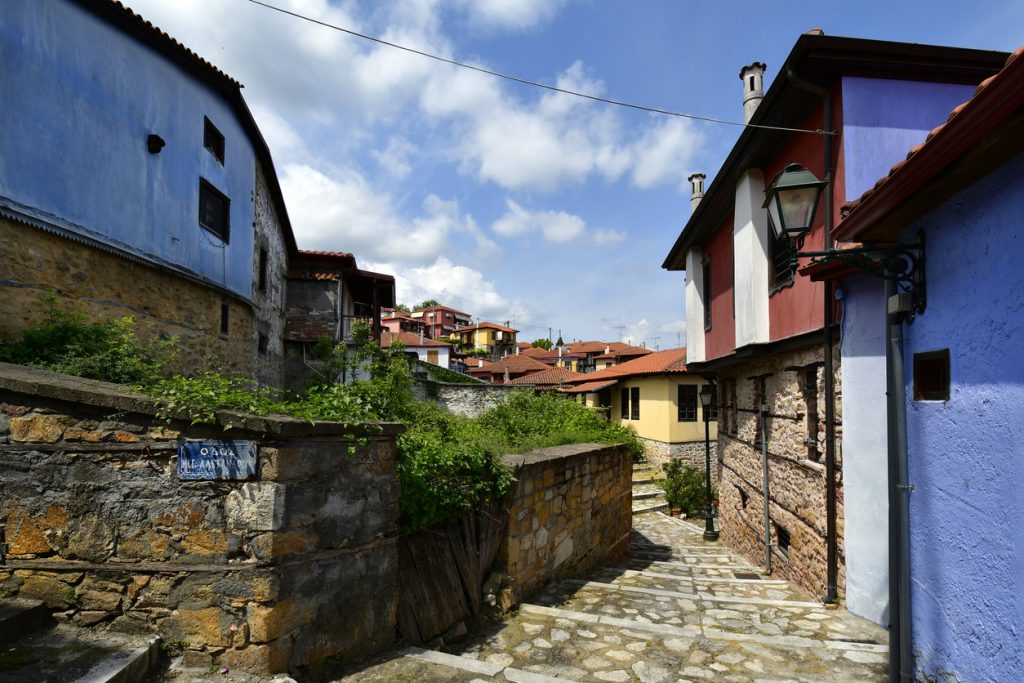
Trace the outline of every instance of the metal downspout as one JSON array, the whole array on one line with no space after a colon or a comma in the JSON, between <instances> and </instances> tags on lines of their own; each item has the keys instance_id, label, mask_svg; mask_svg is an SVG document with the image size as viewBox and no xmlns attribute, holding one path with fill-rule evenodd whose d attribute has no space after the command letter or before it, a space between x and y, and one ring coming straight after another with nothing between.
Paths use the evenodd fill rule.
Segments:
<instances>
[{"instance_id":1,"label":"metal downspout","mask_svg":"<svg viewBox=\"0 0 1024 683\"><path fill-rule=\"evenodd\" d=\"M834 296L832 282L827 280L824 284L824 309L823 313L824 337L824 372L826 499L827 592L822 599L826 604L838 602L837 576L838 570L837 513L836 502L835 413L835 397L833 359ZM834 223L834 212L833 135L826 133L824 148L824 171L829 183L824 199L824 250L833 249L832 231ZM793 85L801 89L818 94L822 98L823 114L823 130L829 133L833 130L831 94L827 88L801 80L789 69L786 74Z\"/></svg>"},{"instance_id":2,"label":"metal downspout","mask_svg":"<svg viewBox=\"0 0 1024 683\"><path fill-rule=\"evenodd\" d=\"M914 673L911 620L910 589L909 498L911 489L909 485L906 438L905 369L903 351L903 314L887 312L887 420L890 427L888 436L889 572L890 661L889 676L890 683L903 683L913 681ZM897 284L891 280L885 280L886 305L897 292Z\"/></svg>"},{"instance_id":3,"label":"metal downspout","mask_svg":"<svg viewBox=\"0 0 1024 683\"><path fill-rule=\"evenodd\" d=\"M769 503L770 499L767 436L767 404L764 387L764 380L762 377L761 381L760 402L759 410L760 416L760 429L763 477L762 482L765 559L766 574L771 574L772 568L770 512Z\"/></svg>"}]
</instances>

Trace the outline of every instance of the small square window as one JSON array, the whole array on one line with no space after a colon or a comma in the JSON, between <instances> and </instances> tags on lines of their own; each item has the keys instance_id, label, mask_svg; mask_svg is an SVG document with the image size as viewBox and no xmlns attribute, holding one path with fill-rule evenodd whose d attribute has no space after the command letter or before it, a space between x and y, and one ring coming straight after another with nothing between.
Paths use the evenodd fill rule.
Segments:
<instances>
[{"instance_id":1,"label":"small square window","mask_svg":"<svg viewBox=\"0 0 1024 683\"><path fill-rule=\"evenodd\" d=\"M950 359L949 348L936 351L914 354L913 361L913 388L915 401L948 401L950 397Z\"/></svg>"},{"instance_id":2,"label":"small square window","mask_svg":"<svg viewBox=\"0 0 1024 683\"><path fill-rule=\"evenodd\" d=\"M230 200L206 180L200 178L199 197L199 222L201 226L221 238L225 243L229 241L229 230Z\"/></svg>"},{"instance_id":3,"label":"small square window","mask_svg":"<svg viewBox=\"0 0 1024 683\"><path fill-rule=\"evenodd\" d=\"M225 148L225 141L224 136L220 132L208 118L204 117L204 146L222 166L224 164Z\"/></svg>"}]
</instances>

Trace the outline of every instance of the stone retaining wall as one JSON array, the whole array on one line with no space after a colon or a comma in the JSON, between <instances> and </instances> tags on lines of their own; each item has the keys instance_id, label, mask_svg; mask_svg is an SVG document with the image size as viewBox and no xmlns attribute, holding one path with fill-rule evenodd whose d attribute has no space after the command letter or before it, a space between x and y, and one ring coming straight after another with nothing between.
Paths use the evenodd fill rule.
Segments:
<instances>
[{"instance_id":1,"label":"stone retaining wall","mask_svg":"<svg viewBox=\"0 0 1024 683\"><path fill-rule=\"evenodd\" d=\"M513 602L517 602L542 585L555 578L582 575L598 566L616 563L628 556L632 514L632 454L623 446L602 446L594 444L581 444L544 449L523 455L505 457L505 462L515 468L517 481L512 494L507 537L499 552L499 562L514 580L512 586Z\"/></svg>"},{"instance_id":2,"label":"stone retaining wall","mask_svg":"<svg viewBox=\"0 0 1024 683\"><path fill-rule=\"evenodd\" d=\"M681 459L686 464L701 470L705 470L705 445L703 441L695 442L670 443L642 437L638 437L644 447L644 454L647 461L652 464L659 466L674 459ZM710 452L712 471L712 475L716 480L719 476L719 467L717 455L717 439L710 442Z\"/></svg>"},{"instance_id":3,"label":"stone retaining wall","mask_svg":"<svg viewBox=\"0 0 1024 683\"><path fill-rule=\"evenodd\" d=\"M154 402L120 387L0 363L0 545L0 596L42 599L58 618L86 626L106 622L113 628L159 633L167 643L182 643L192 664L215 664L257 672L300 671L328 656L359 658L387 646L394 640L397 604L397 486L395 424L351 430L343 425L220 413L217 426L191 426L182 420L163 425L154 418ZM176 476L177 445L186 440L247 439L258 443L258 470L253 481L184 481Z\"/></svg>"},{"instance_id":4,"label":"stone retaining wall","mask_svg":"<svg viewBox=\"0 0 1024 683\"><path fill-rule=\"evenodd\" d=\"M522 386L493 384L460 384L430 381L423 381L414 383L414 393L419 399L436 403L450 412L467 417L476 418L487 410L506 401L511 392L524 390Z\"/></svg>"}]
</instances>

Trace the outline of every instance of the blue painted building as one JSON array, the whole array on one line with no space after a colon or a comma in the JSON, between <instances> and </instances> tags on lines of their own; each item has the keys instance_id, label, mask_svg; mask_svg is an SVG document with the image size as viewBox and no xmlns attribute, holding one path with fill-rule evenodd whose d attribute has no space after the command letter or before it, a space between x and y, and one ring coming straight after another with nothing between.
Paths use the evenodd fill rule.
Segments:
<instances>
[{"instance_id":1,"label":"blue painted building","mask_svg":"<svg viewBox=\"0 0 1024 683\"><path fill-rule=\"evenodd\" d=\"M1024 467L1024 352L1024 221L1024 47L1012 55L1001 72L986 81L937 128L861 198L850 205L835 234L841 241L896 240L911 243L920 232L925 241L927 308L904 324L906 445L909 497L909 596L914 676L946 681L1024 681ZM875 364L874 380L844 385L844 405L885 401L885 375L877 372L878 355L884 356L885 301L878 284L860 277L844 280L845 308L851 315L844 326L844 344L860 350ZM884 412L875 418L879 427L885 424Z\"/></svg>"}]
</instances>

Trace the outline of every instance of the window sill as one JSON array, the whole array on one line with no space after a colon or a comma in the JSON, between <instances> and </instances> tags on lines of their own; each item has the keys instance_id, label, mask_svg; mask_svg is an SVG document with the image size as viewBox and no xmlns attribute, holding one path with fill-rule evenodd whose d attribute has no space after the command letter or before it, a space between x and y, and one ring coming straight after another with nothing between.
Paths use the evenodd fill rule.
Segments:
<instances>
[{"instance_id":1,"label":"window sill","mask_svg":"<svg viewBox=\"0 0 1024 683\"><path fill-rule=\"evenodd\" d=\"M795 284L795 277L786 282L770 286L769 293L769 298L770 298L777 293L791 287Z\"/></svg>"}]
</instances>

